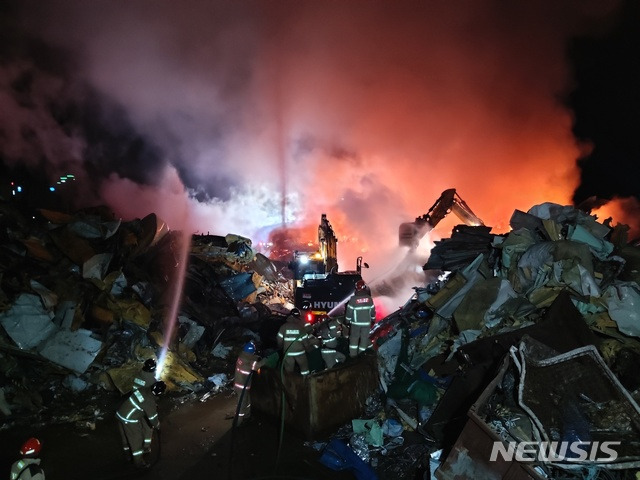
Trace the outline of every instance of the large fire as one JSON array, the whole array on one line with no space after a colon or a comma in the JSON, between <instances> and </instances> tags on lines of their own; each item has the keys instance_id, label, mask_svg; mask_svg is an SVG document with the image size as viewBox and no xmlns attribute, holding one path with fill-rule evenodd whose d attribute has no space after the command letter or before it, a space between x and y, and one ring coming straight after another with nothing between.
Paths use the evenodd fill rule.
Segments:
<instances>
[{"instance_id":1,"label":"large fire","mask_svg":"<svg viewBox=\"0 0 640 480\"><path fill-rule=\"evenodd\" d=\"M114 8L96 9L88 2L72 1L25 10L14 26L18 46L34 37L59 49L60 68L51 68L55 55L28 56L28 49L13 48L13 56L0 66L0 126L4 159L49 169L52 177L71 170L84 190L76 198L88 203L106 202L124 218L140 218L154 211L173 228L220 234L235 233L269 243L269 233L281 228L298 230L297 243L315 243L319 216L326 212L339 239L338 252L341 269L352 269L357 256L363 255L373 268L366 275L376 277L373 266L396 262L398 225L423 214L445 188L456 188L472 210L498 233L508 231L511 214L543 202L569 204L580 179L576 159L583 153L572 135L572 112L557 99L572 86L565 53L569 39L587 33L599 21L605 23L616 9L582 2L520 2L507 10L501 1L482 0L461 6L445 2L379 2L364 9L359 2L272 2L268 4L201 2L186 10L173 2L159 2L151 9L138 1ZM436 238L447 237L458 219L444 220L421 246L425 251ZM629 222L637 233L639 216L632 217L613 211L615 221ZM40 66L38 58L50 58Z\"/></svg>"}]
</instances>

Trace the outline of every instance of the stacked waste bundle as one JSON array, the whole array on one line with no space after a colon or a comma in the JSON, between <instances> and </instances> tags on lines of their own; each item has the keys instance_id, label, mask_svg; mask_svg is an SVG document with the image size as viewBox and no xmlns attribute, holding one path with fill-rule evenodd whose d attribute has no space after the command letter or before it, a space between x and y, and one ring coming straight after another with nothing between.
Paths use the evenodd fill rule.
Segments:
<instances>
[{"instance_id":1,"label":"stacked waste bundle","mask_svg":"<svg viewBox=\"0 0 640 480\"><path fill-rule=\"evenodd\" d=\"M424 269L440 274L439 281L418 289L402 308L376 324L371 334L378 354L380 378L387 397L408 416L407 429L413 427L427 439L433 454L437 478L451 478L466 471L486 474L488 479L508 474L518 478L625 478L640 468L640 377L635 373L640 357L640 247L627 239L628 226L613 226L573 207L544 203L524 212L516 210L511 217L509 234L492 234L490 227L455 226L450 238L437 242ZM494 441L515 448L523 442L540 445L586 442L583 450L550 458L533 456L536 463L490 460ZM598 449L607 441L618 447L614 461Z\"/></svg>"},{"instance_id":2,"label":"stacked waste bundle","mask_svg":"<svg viewBox=\"0 0 640 480\"><path fill-rule=\"evenodd\" d=\"M250 240L236 235L223 237L191 235L172 230L154 214L127 222L119 219L106 207L85 209L71 214L47 210L24 213L14 204L3 201L0 205L0 383L0 411L10 419L28 418L25 413L40 414L43 406L50 422L54 416L68 418L68 412L56 411L57 402L75 411L78 418L85 416L80 405L86 406L87 416L93 421L97 405L84 397L99 389L123 393L129 390L144 361L152 357L158 359L166 351L162 376L171 389L185 392L206 391L213 387L210 380L211 374L224 373L229 378L233 368L226 357L234 355L233 349L241 347L243 335L255 336L262 319L271 316L271 311L256 299L273 269L266 258L258 262ZM172 314L172 308L185 250L187 261L179 306ZM227 349L215 348L227 342Z\"/></svg>"}]
</instances>

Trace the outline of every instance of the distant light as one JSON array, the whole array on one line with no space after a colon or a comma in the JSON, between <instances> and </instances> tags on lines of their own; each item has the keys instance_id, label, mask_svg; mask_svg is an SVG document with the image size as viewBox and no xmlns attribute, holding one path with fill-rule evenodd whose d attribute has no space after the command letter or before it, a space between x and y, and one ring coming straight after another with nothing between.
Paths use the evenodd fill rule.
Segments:
<instances>
[{"instance_id":1,"label":"distant light","mask_svg":"<svg viewBox=\"0 0 640 480\"><path fill-rule=\"evenodd\" d=\"M56 183L59 185L62 183L59 181Z\"/></svg>"},{"instance_id":2,"label":"distant light","mask_svg":"<svg viewBox=\"0 0 640 480\"><path fill-rule=\"evenodd\" d=\"M22 187L20 186L17 187L17 192L20 192L18 193L22 192Z\"/></svg>"},{"instance_id":3,"label":"distant light","mask_svg":"<svg viewBox=\"0 0 640 480\"><path fill-rule=\"evenodd\" d=\"M66 182L66 178L61 178L61 183L65 183Z\"/></svg>"},{"instance_id":4,"label":"distant light","mask_svg":"<svg viewBox=\"0 0 640 480\"><path fill-rule=\"evenodd\" d=\"M52 192L56 191L55 190L55 187L51 186L50 188L49 186L49 190Z\"/></svg>"},{"instance_id":5,"label":"distant light","mask_svg":"<svg viewBox=\"0 0 640 480\"><path fill-rule=\"evenodd\" d=\"M67 178L73 178L71 179L75 178L73 174L67 174Z\"/></svg>"},{"instance_id":6,"label":"distant light","mask_svg":"<svg viewBox=\"0 0 640 480\"><path fill-rule=\"evenodd\" d=\"M300 263L303 264L307 264L309 262L309 258L305 255L304 255L300 257Z\"/></svg>"},{"instance_id":7,"label":"distant light","mask_svg":"<svg viewBox=\"0 0 640 480\"><path fill-rule=\"evenodd\" d=\"M12 190L12 194L15 196L16 195L16 191L14 190Z\"/></svg>"}]
</instances>

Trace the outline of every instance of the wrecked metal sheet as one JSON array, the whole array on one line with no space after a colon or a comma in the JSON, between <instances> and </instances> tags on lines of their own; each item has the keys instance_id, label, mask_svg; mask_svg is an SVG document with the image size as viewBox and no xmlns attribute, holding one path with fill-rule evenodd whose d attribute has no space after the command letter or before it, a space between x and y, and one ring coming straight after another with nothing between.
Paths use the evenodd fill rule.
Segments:
<instances>
[{"instance_id":1,"label":"wrecked metal sheet","mask_svg":"<svg viewBox=\"0 0 640 480\"><path fill-rule=\"evenodd\" d=\"M35 295L25 293L20 295L9 310L0 315L0 322L8 334L19 348L28 350L34 348L51 335L58 329L52 321L53 314L44 308L39 297Z\"/></svg>"},{"instance_id":2,"label":"wrecked metal sheet","mask_svg":"<svg viewBox=\"0 0 640 480\"><path fill-rule=\"evenodd\" d=\"M113 258L113 254L109 253L103 253L92 256L91 258L84 262L82 270L83 278L90 279L102 280L105 276L112 258Z\"/></svg>"},{"instance_id":3,"label":"wrecked metal sheet","mask_svg":"<svg viewBox=\"0 0 640 480\"><path fill-rule=\"evenodd\" d=\"M178 317L179 324L186 326L187 332L181 340L181 342L187 349L192 349L196 343L202 336L204 333L206 327L199 325L194 321L182 315Z\"/></svg>"},{"instance_id":4,"label":"wrecked metal sheet","mask_svg":"<svg viewBox=\"0 0 640 480\"><path fill-rule=\"evenodd\" d=\"M467 294L475 284L484 278L479 269L484 257L482 253L475 258L475 260L460 272L461 275L466 281L462 287L456 292L453 295L446 303L436 310L437 314L446 319L451 319L454 312Z\"/></svg>"},{"instance_id":5,"label":"wrecked metal sheet","mask_svg":"<svg viewBox=\"0 0 640 480\"><path fill-rule=\"evenodd\" d=\"M52 310L58 302L58 298L56 294L37 281L32 279L30 282L30 285L33 290L40 295L43 304L47 310Z\"/></svg>"},{"instance_id":6,"label":"wrecked metal sheet","mask_svg":"<svg viewBox=\"0 0 640 480\"><path fill-rule=\"evenodd\" d=\"M584 212L572 206L564 206L550 202L546 202L532 207L526 212L542 219L551 219L561 224L566 223L574 225L580 225L598 238L603 238L609 233L611 229L605 225L596 221L595 217Z\"/></svg>"},{"instance_id":7,"label":"wrecked metal sheet","mask_svg":"<svg viewBox=\"0 0 640 480\"><path fill-rule=\"evenodd\" d=\"M517 348L511 348L511 355L520 371L520 383L518 389L518 402L531 418L538 437L543 441L592 442L614 441L619 443L613 447L618 457L599 465L614 469L636 468L640 465L640 408L606 364L594 346L588 345L559 355L544 344L530 339L524 339ZM593 464L593 460L579 457L566 454L567 458L550 463L562 468L574 469Z\"/></svg>"},{"instance_id":8,"label":"wrecked metal sheet","mask_svg":"<svg viewBox=\"0 0 640 480\"><path fill-rule=\"evenodd\" d=\"M92 332L84 329L79 329L74 331L62 329L46 340L39 348L40 355L54 363L60 365L80 374L84 373L99 352L102 346L102 342L92 337Z\"/></svg>"},{"instance_id":9,"label":"wrecked metal sheet","mask_svg":"<svg viewBox=\"0 0 640 480\"><path fill-rule=\"evenodd\" d=\"M613 244L605 240L598 238L588 231L587 229L580 225L576 225L573 229L570 229L568 238L574 241L587 244L591 249L595 256L601 259L606 259L613 251Z\"/></svg>"},{"instance_id":10,"label":"wrecked metal sheet","mask_svg":"<svg viewBox=\"0 0 640 480\"><path fill-rule=\"evenodd\" d=\"M481 328L486 313L497 298L502 280L496 276L488 279L481 279L474 284L464 297L454 312L453 317L456 325L459 331Z\"/></svg>"},{"instance_id":11,"label":"wrecked metal sheet","mask_svg":"<svg viewBox=\"0 0 640 480\"><path fill-rule=\"evenodd\" d=\"M252 279L252 273L246 272L242 272L226 278L219 282L221 286L232 299L238 301L247 297L257 290Z\"/></svg>"},{"instance_id":12,"label":"wrecked metal sheet","mask_svg":"<svg viewBox=\"0 0 640 480\"><path fill-rule=\"evenodd\" d=\"M618 283L609 287L605 292L603 298L607 305L609 315L617 324L619 330L625 334L640 337L640 292L636 283Z\"/></svg>"},{"instance_id":13,"label":"wrecked metal sheet","mask_svg":"<svg viewBox=\"0 0 640 480\"><path fill-rule=\"evenodd\" d=\"M118 229L121 223L120 219L106 222L96 217L83 217L85 218L74 219L69 225L69 229L82 238L91 239L107 239L113 235Z\"/></svg>"}]
</instances>

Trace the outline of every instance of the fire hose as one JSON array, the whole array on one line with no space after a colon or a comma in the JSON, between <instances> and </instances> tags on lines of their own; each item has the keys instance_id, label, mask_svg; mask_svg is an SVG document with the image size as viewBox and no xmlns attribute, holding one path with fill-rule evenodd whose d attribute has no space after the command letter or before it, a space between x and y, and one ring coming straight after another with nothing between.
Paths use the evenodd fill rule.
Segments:
<instances>
[{"instance_id":1,"label":"fire hose","mask_svg":"<svg viewBox=\"0 0 640 480\"><path fill-rule=\"evenodd\" d=\"M233 447L235 443L235 434L238 424L238 420L243 402L245 392L247 388L250 383L254 373L254 370L252 369L247 377L247 378L240 393L236 408L235 414L233 420L231 434L231 442L229 450L228 469L228 478L232 478L233 452Z\"/></svg>"}]
</instances>

